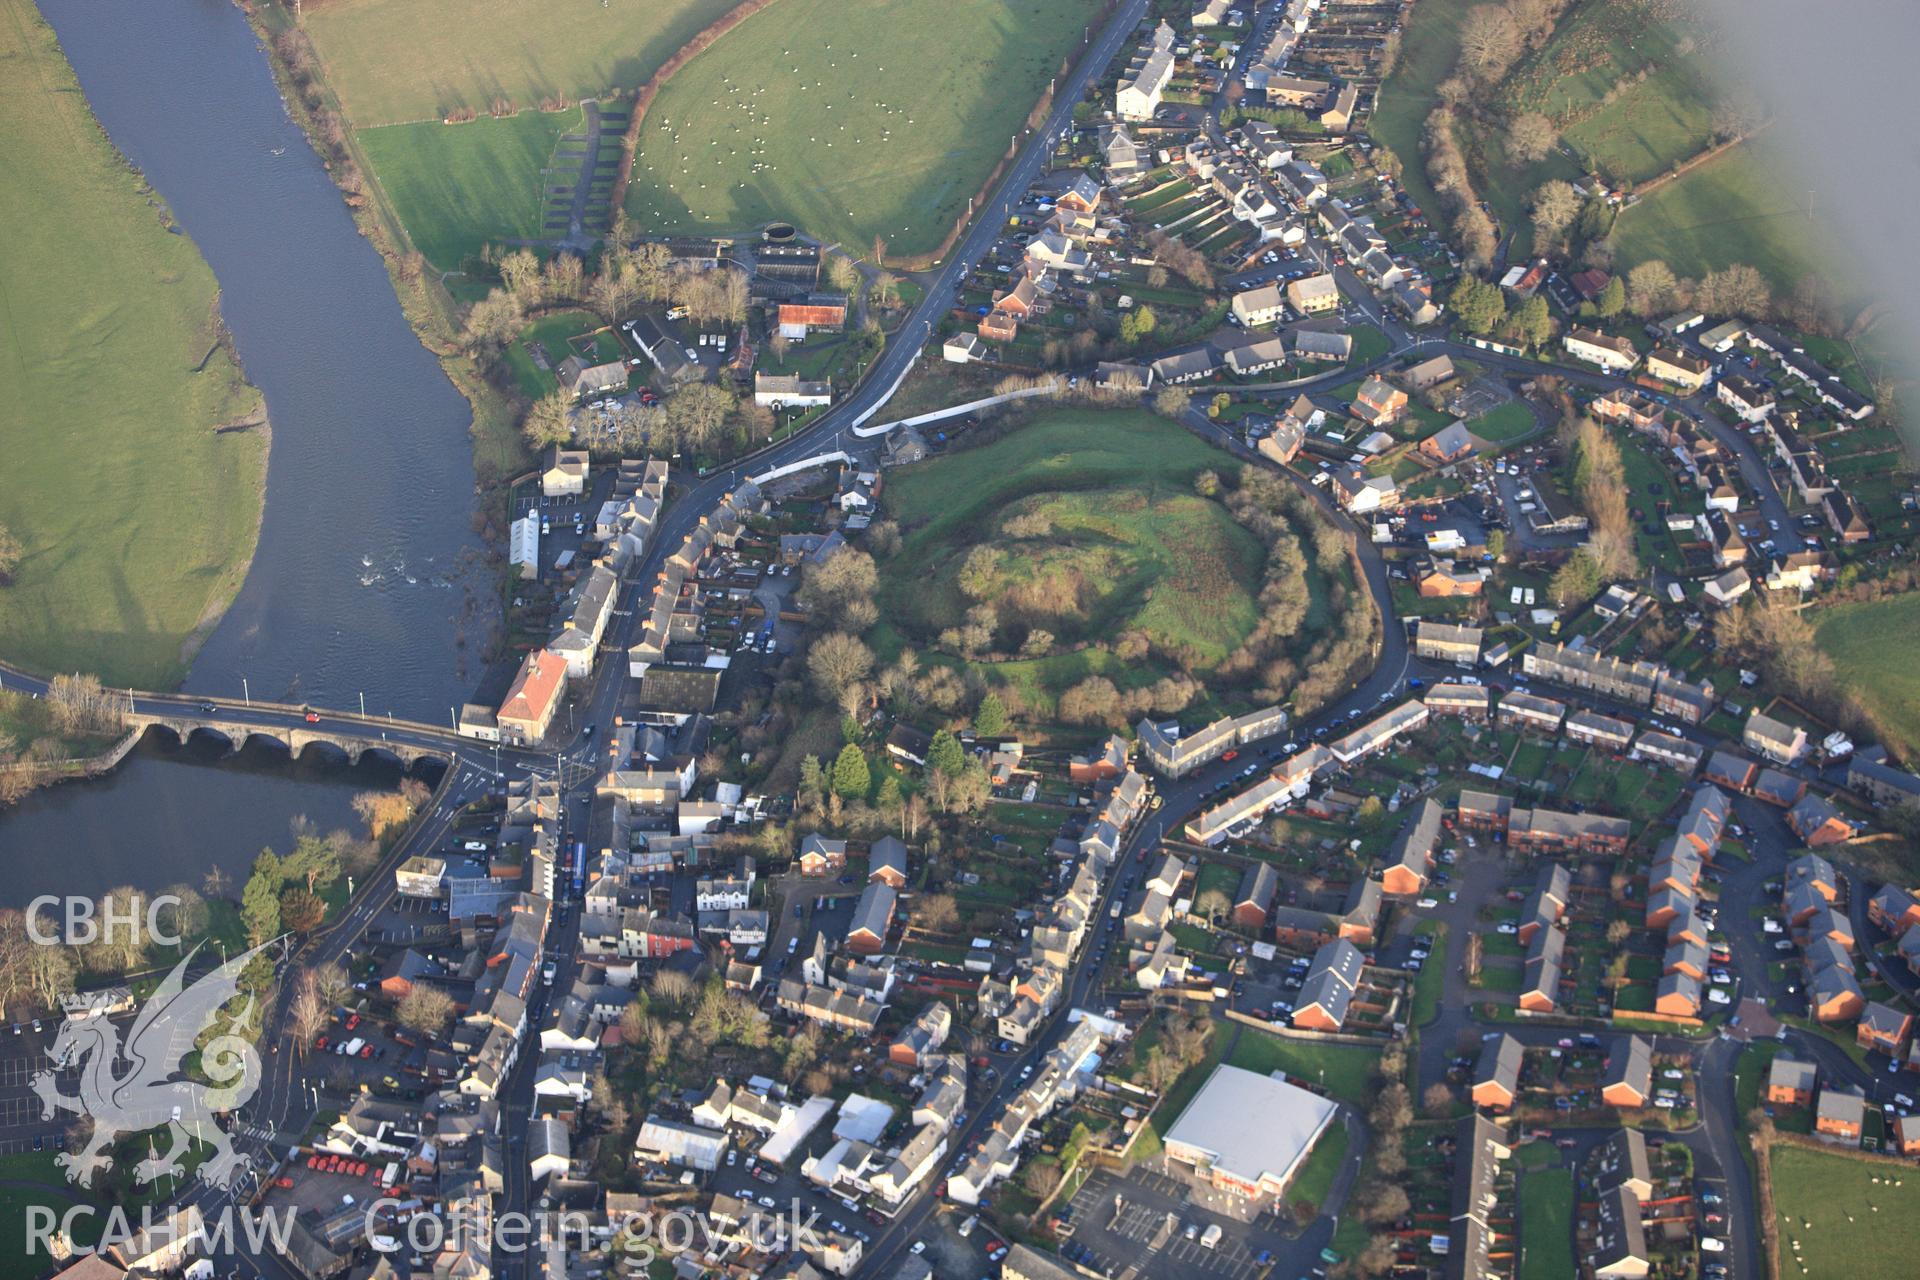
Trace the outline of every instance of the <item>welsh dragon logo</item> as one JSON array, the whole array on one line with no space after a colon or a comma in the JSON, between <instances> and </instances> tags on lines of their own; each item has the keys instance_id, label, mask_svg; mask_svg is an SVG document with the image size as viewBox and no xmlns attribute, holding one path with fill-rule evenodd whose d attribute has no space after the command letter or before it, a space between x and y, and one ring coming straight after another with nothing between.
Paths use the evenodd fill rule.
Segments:
<instances>
[{"instance_id":1,"label":"welsh dragon logo","mask_svg":"<svg viewBox=\"0 0 1920 1280\"><path fill-rule=\"evenodd\" d=\"M40 1070L30 1082L42 1101L45 1119L63 1111L90 1118L93 1128L82 1150L56 1157L71 1182L88 1186L97 1172L111 1167L108 1151L121 1136L165 1128L169 1145L135 1165L139 1184L183 1173L181 1159L196 1142L212 1148L212 1154L197 1168L199 1178L215 1187L228 1187L249 1160L235 1151L215 1116L246 1104L260 1083L260 1059L253 1044L233 1034L218 1035L200 1047L199 1073L212 1083L183 1078L181 1064L222 1009L238 994L238 976L259 949L235 956L186 987L184 975L198 948L173 968L138 1013L123 1046L116 1026L104 1015L65 1020L49 1053L54 1062L79 1067L78 1093L61 1092L55 1070ZM237 1016L243 1023L255 1013L251 995Z\"/></svg>"}]
</instances>

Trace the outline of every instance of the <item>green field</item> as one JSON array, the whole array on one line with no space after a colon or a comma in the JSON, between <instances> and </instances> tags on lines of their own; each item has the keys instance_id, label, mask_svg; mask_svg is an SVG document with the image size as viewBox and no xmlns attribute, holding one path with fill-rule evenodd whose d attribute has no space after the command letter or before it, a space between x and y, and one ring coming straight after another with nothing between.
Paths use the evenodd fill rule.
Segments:
<instances>
[{"instance_id":1,"label":"green field","mask_svg":"<svg viewBox=\"0 0 1920 1280\"><path fill-rule=\"evenodd\" d=\"M552 113L528 110L506 119L484 118L456 125L427 122L361 129L356 136L363 154L417 250L440 270L454 270L486 244L542 237L543 174L562 134L582 128L583 113L578 108Z\"/></svg>"},{"instance_id":2,"label":"green field","mask_svg":"<svg viewBox=\"0 0 1920 1280\"><path fill-rule=\"evenodd\" d=\"M1819 221L1809 222L1805 191L1789 188L1779 180L1786 163L1761 139L1719 156L1654 191L1620 214L1610 239L1621 271L1648 259L1662 259L1680 275L1694 277L1738 262L1752 265L1766 275L1778 295L1786 293L1811 267L1817 246L1831 243ZM1858 283L1852 268L1826 255L1821 266L1837 293L1850 297Z\"/></svg>"},{"instance_id":3,"label":"green field","mask_svg":"<svg viewBox=\"0 0 1920 1280\"><path fill-rule=\"evenodd\" d=\"M332 0L309 6L304 25L349 119L358 127L439 119L458 107L484 113L500 97L523 109L560 94L576 100L615 90L634 91L683 44L736 4L737 0L546 0L534 6L515 0Z\"/></svg>"},{"instance_id":4,"label":"green field","mask_svg":"<svg viewBox=\"0 0 1920 1280\"><path fill-rule=\"evenodd\" d=\"M1197 671L1217 663L1254 628L1263 548L1221 505L1191 492L1194 475L1232 461L1164 419L1140 412L1106 413L1077 411L1052 414L997 441L897 473L887 489L886 507L905 533L901 550L889 563L912 571L883 573L882 616L912 643L926 644L962 620L970 601L959 585L963 567L978 546L997 552L990 571L975 572L973 598L994 603L1003 628L1042 629L1056 636L1055 652L1026 663L995 663L994 674L1021 684L1020 666L1057 663L1043 682L1056 691L1106 665L1095 661L1112 655L1077 646L1138 628L1160 651L1186 654Z\"/></svg>"},{"instance_id":5,"label":"green field","mask_svg":"<svg viewBox=\"0 0 1920 1280\"><path fill-rule=\"evenodd\" d=\"M1518 1181L1520 1240L1520 1262L1517 1270L1518 1280L1561 1280L1576 1273L1572 1245L1572 1223L1574 1191L1572 1171L1564 1169L1536 1169Z\"/></svg>"},{"instance_id":6,"label":"green field","mask_svg":"<svg viewBox=\"0 0 1920 1280\"><path fill-rule=\"evenodd\" d=\"M0 0L0 119L0 217L10 237L0 277L0 447L8 483L0 484L0 521L26 548L11 586L0 586L0 656L41 670L95 670L110 683L165 688L181 677L197 630L211 627L237 590L253 551L261 509L266 447L257 430L215 434L216 425L253 418L261 402L214 339L215 280L191 240L167 230L164 209L100 131L55 40L29 0Z\"/></svg>"},{"instance_id":7,"label":"green field","mask_svg":"<svg viewBox=\"0 0 1920 1280\"><path fill-rule=\"evenodd\" d=\"M1505 444L1527 435L1536 429L1533 413L1521 402L1509 400L1466 424L1476 437L1494 444Z\"/></svg>"},{"instance_id":8,"label":"green field","mask_svg":"<svg viewBox=\"0 0 1920 1280\"><path fill-rule=\"evenodd\" d=\"M1842 684L1857 695L1892 750L1911 762L1920 752L1920 671L1910 659L1914 634L1920 633L1920 594L1907 594L1869 603L1838 606L1818 613L1817 644L1833 661Z\"/></svg>"},{"instance_id":9,"label":"green field","mask_svg":"<svg viewBox=\"0 0 1920 1280\"><path fill-rule=\"evenodd\" d=\"M1332 1185L1349 1152L1351 1139L1345 1124L1337 1114L1323 1132L1287 1189L1286 1199L1290 1201L1306 1201L1318 1206L1325 1201Z\"/></svg>"},{"instance_id":10,"label":"green field","mask_svg":"<svg viewBox=\"0 0 1920 1280\"><path fill-rule=\"evenodd\" d=\"M1357 1107L1367 1103L1370 1079L1379 1055L1377 1050L1363 1046L1281 1038L1243 1027L1237 1041L1225 1059L1229 1064L1265 1075L1278 1070L1306 1085L1321 1088L1329 1096Z\"/></svg>"},{"instance_id":11,"label":"green field","mask_svg":"<svg viewBox=\"0 0 1920 1280\"><path fill-rule=\"evenodd\" d=\"M1920 1181L1910 1164L1902 1167L1788 1145L1775 1145L1768 1154L1781 1255L1792 1255L1791 1242L1800 1242L1798 1257L1806 1269L1792 1272L1812 1280L1892 1280L1913 1275L1911 1231L1900 1226L1920 1221ZM1905 1182L1911 1176L1914 1186L1891 1187L1888 1174ZM1867 1224L1894 1223L1893 1229L1877 1230Z\"/></svg>"},{"instance_id":12,"label":"green field","mask_svg":"<svg viewBox=\"0 0 1920 1280\"><path fill-rule=\"evenodd\" d=\"M1436 102L1436 87L1451 74L1459 49L1459 26L1466 12L1477 0L1418 0L1409 15L1398 61L1391 75L1383 82L1369 131L1392 150L1403 165L1402 181L1409 192L1439 226L1439 204L1425 174L1421 143L1425 122Z\"/></svg>"},{"instance_id":13,"label":"green field","mask_svg":"<svg viewBox=\"0 0 1920 1280\"><path fill-rule=\"evenodd\" d=\"M555 390L558 385L554 369L571 355L580 355L596 365L623 358L625 352L619 340L596 316L584 311L567 311L545 316L530 325L505 351L504 360L522 394L529 400L536 400ZM542 369L532 353L536 347L545 352L547 367Z\"/></svg>"},{"instance_id":14,"label":"green field","mask_svg":"<svg viewBox=\"0 0 1920 1280\"><path fill-rule=\"evenodd\" d=\"M771 9L748 19L673 76L653 103L643 124L626 208L638 228L649 232L752 228L781 218L815 235L864 250L879 235L897 256L936 249L1098 11L1089 0L779 0Z\"/></svg>"}]
</instances>

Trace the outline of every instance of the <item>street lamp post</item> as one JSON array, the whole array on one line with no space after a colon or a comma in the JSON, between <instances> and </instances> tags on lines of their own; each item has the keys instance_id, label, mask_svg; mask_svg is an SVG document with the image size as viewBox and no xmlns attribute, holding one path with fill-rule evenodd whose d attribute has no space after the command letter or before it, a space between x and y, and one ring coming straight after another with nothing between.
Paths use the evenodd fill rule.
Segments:
<instances>
[{"instance_id":1,"label":"street lamp post","mask_svg":"<svg viewBox=\"0 0 1920 1280\"><path fill-rule=\"evenodd\" d=\"M250 709L250 692L247 679L243 674L242 678L243 688L243 700Z\"/></svg>"}]
</instances>

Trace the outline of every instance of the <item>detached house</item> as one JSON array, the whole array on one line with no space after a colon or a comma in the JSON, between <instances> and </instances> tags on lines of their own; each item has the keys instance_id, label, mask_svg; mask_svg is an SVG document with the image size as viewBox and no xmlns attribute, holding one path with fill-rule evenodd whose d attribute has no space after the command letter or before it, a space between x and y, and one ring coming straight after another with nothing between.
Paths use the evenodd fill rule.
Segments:
<instances>
[{"instance_id":1,"label":"detached house","mask_svg":"<svg viewBox=\"0 0 1920 1280\"><path fill-rule=\"evenodd\" d=\"M1375 376L1370 376L1361 385L1351 407L1352 415L1367 425L1378 428L1397 422L1407 411L1409 401L1405 392Z\"/></svg>"},{"instance_id":2,"label":"detached house","mask_svg":"<svg viewBox=\"0 0 1920 1280\"><path fill-rule=\"evenodd\" d=\"M1631 343L1623 338L1616 338L1588 329L1577 327L1570 330L1563 338L1563 348L1575 358L1614 372L1623 372L1634 368L1639 362L1639 355Z\"/></svg>"}]
</instances>

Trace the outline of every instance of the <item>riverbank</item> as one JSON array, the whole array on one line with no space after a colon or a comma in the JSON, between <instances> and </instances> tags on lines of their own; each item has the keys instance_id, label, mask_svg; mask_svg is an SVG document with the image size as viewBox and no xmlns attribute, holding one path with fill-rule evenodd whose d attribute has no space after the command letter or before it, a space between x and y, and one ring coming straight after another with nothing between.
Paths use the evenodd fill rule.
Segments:
<instances>
[{"instance_id":1,"label":"riverbank","mask_svg":"<svg viewBox=\"0 0 1920 1280\"><path fill-rule=\"evenodd\" d=\"M0 653L23 667L95 671L110 683L155 688L175 686L240 589L259 540L269 446L266 431L222 431L230 423L264 419L263 397L247 382L222 323L214 273L135 166L115 147L90 109L59 43L30 0L0 0L0 54L12 71L0 84L0 211L12 237L0 271L8 322L0 328L0 442L12 483L0 490L0 523L22 542L25 552L9 584L0 588Z\"/></svg>"},{"instance_id":2,"label":"riverbank","mask_svg":"<svg viewBox=\"0 0 1920 1280\"><path fill-rule=\"evenodd\" d=\"M306 41L284 8L251 0L234 0L258 37L291 119L299 126L332 175L360 233L379 253L406 321L470 407L476 488L483 492L501 487L509 477L525 468L531 458L517 427L524 410L507 391L493 384L461 344L461 304L419 253L355 138L337 94L310 57L304 70L295 66L288 54Z\"/></svg>"}]
</instances>

